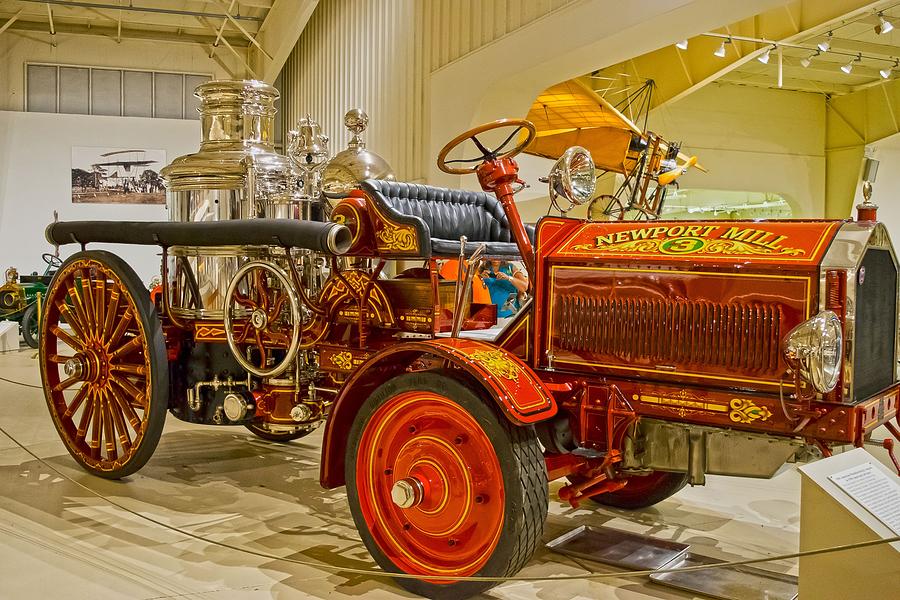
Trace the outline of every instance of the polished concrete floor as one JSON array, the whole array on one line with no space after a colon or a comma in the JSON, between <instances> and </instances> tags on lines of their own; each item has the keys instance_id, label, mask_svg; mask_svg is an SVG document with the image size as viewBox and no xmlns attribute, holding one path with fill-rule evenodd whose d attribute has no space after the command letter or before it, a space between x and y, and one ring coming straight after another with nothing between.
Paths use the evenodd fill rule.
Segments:
<instances>
[{"instance_id":1,"label":"polished concrete floor","mask_svg":"<svg viewBox=\"0 0 900 600\"><path fill-rule=\"evenodd\" d=\"M206 600L283 598L412 597L389 580L368 576L351 576L255 556L190 538L115 507L53 472L0 434L0 598L135 599L189 598ZM32 452L75 481L146 517L217 541L278 556L355 568L369 568L372 562L353 525L344 490L325 491L318 486L318 459L322 432L284 446L258 439L244 429L191 426L170 417L155 455L141 471L124 481L107 481L87 475L69 457L50 422L41 389L0 381L0 426ZM688 488L653 508L632 512L587 507L575 510L555 498L559 483L551 484L551 503L544 541L548 541L580 525L604 525L691 544L694 552L726 560L796 551L799 542L799 474L789 469L770 481L710 477L706 487ZM509 582L491 590L486 597L515 599L636 598L677 599L694 597L641 580L622 579L601 581ZM603 565L578 562L542 548L521 574L539 576L604 571ZM0 355L0 377L39 386L39 376L34 350ZM796 573L796 563L767 564L776 571Z\"/></svg>"}]
</instances>

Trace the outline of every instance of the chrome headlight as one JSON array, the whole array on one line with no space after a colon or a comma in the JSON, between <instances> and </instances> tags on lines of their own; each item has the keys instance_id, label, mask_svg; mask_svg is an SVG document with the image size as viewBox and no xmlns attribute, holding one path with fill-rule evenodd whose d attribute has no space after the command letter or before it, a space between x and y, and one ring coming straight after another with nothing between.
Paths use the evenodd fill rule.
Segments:
<instances>
[{"instance_id":1,"label":"chrome headlight","mask_svg":"<svg viewBox=\"0 0 900 600\"><path fill-rule=\"evenodd\" d=\"M840 375L842 352L842 332L840 320L834 312L826 310L800 324L790 331L784 340L782 346L786 360L790 367L814 387L819 393L828 393L835 388Z\"/></svg>"},{"instance_id":2,"label":"chrome headlight","mask_svg":"<svg viewBox=\"0 0 900 600\"><path fill-rule=\"evenodd\" d=\"M595 166L589 151L579 146L572 146L556 161L548 176L551 201L556 208L562 212L566 212L575 206L591 200L595 189ZM559 197L565 198L569 203L568 208L564 209L556 202Z\"/></svg>"}]
</instances>

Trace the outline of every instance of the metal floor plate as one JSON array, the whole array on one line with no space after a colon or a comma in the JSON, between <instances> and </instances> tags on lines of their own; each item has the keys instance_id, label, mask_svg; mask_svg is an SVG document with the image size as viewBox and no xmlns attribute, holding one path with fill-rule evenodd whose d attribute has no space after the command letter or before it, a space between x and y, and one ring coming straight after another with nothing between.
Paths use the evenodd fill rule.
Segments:
<instances>
[{"instance_id":1,"label":"metal floor plate","mask_svg":"<svg viewBox=\"0 0 900 600\"><path fill-rule=\"evenodd\" d=\"M690 545L663 540L604 527L581 526L549 542L546 547L557 552L626 569L637 570L648 570L657 569L684 556Z\"/></svg>"},{"instance_id":2,"label":"metal floor plate","mask_svg":"<svg viewBox=\"0 0 900 600\"><path fill-rule=\"evenodd\" d=\"M676 573L660 573L651 575L650 580L655 583L724 600L794 600L798 593L798 577L745 566ZM684 557L666 566L666 568L676 568L715 564L723 562L709 557L687 553Z\"/></svg>"}]
</instances>

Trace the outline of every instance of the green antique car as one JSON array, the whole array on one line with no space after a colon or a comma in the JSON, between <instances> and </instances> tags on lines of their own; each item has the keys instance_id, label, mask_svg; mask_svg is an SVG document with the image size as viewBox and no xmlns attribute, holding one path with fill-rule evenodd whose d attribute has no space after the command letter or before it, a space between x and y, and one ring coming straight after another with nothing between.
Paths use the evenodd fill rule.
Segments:
<instances>
[{"instance_id":1,"label":"green antique car","mask_svg":"<svg viewBox=\"0 0 900 600\"><path fill-rule=\"evenodd\" d=\"M45 253L41 257L47 265L43 274L19 275L17 269L13 267L8 268L5 273L5 282L0 288L0 320L18 321L25 342L32 348L38 348L38 333L40 328L39 317L39 303L44 296L55 271L63 262L53 254Z\"/></svg>"}]
</instances>

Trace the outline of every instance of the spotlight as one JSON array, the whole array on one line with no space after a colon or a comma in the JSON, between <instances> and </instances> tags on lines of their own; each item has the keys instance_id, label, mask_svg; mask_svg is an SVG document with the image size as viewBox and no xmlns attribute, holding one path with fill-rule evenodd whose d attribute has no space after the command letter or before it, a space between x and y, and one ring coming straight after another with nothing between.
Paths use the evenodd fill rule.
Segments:
<instances>
[{"instance_id":1,"label":"spotlight","mask_svg":"<svg viewBox=\"0 0 900 600\"><path fill-rule=\"evenodd\" d=\"M826 39L822 41L817 44L817 48L822 52L827 52L830 48L830 43L833 32L829 31Z\"/></svg>"},{"instance_id":2,"label":"spotlight","mask_svg":"<svg viewBox=\"0 0 900 600\"><path fill-rule=\"evenodd\" d=\"M894 29L892 23L884 18L883 13L878 13L879 23L874 29L876 34L880 35L888 33Z\"/></svg>"},{"instance_id":3,"label":"spotlight","mask_svg":"<svg viewBox=\"0 0 900 600\"><path fill-rule=\"evenodd\" d=\"M892 69L890 68L884 68L879 71L880 75L883 79L888 79L892 73Z\"/></svg>"},{"instance_id":4,"label":"spotlight","mask_svg":"<svg viewBox=\"0 0 900 600\"><path fill-rule=\"evenodd\" d=\"M807 57L800 60L800 64L805 68L809 67L811 65L812 59L819 55L821 51L817 51Z\"/></svg>"},{"instance_id":5,"label":"spotlight","mask_svg":"<svg viewBox=\"0 0 900 600\"><path fill-rule=\"evenodd\" d=\"M861 54L856 57L856 58L852 59L846 64L840 67L841 71L842 71L846 74L851 74L855 62L861 61Z\"/></svg>"},{"instance_id":6,"label":"spotlight","mask_svg":"<svg viewBox=\"0 0 900 600\"><path fill-rule=\"evenodd\" d=\"M686 50L688 47L688 41L687 39L683 39L675 44L676 47L682 50Z\"/></svg>"},{"instance_id":7,"label":"spotlight","mask_svg":"<svg viewBox=\"0 0 900 600\"><path fill-rule=\"evenodd\" d=\"M766 64L769 62L770 54L772 48L768 48L763 54L758 57L757 58L758 61L764 64Z\"/></svg>"},{"instance_id":8,"label":"spotlight","mask_svg":"<svg viewBox=\"0 0 900 600\"><path fill-rule=\"evenodd\" d=\"M717 50L715 50L714 55L718 57L723 58L726 56L726 48L725 46L726 42L724 39L721 44Z\"/></svg>"}]
</instances>

